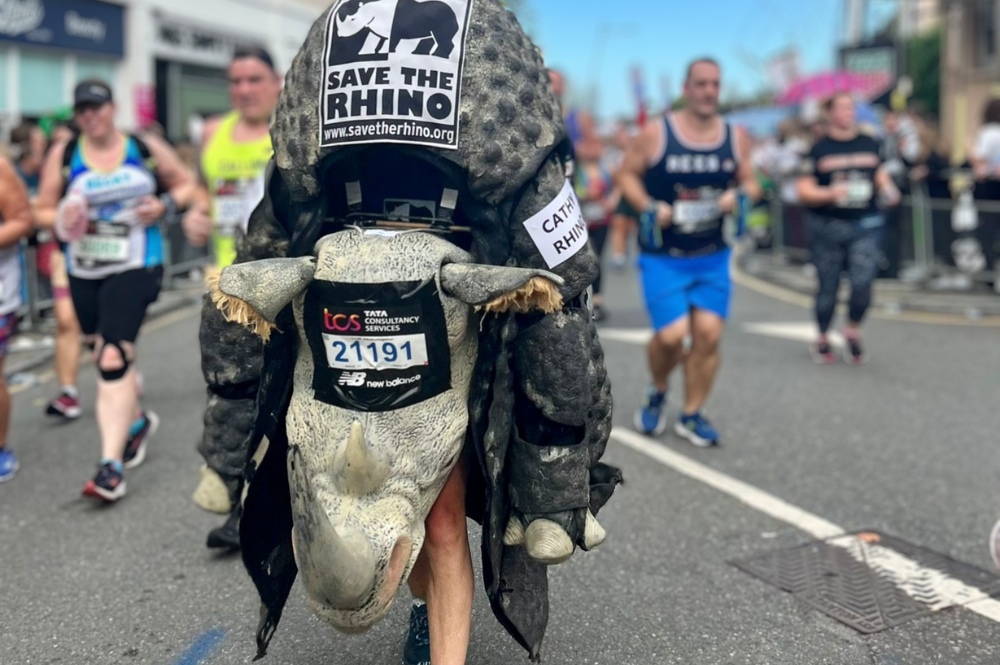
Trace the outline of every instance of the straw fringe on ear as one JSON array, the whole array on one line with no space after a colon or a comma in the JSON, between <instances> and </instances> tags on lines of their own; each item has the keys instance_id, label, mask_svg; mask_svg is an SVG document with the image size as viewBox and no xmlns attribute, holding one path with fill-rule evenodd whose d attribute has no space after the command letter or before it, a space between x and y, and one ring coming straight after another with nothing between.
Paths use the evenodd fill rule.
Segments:
<instances>
[{"instance_id":1,"label":"straw fringe on ear","mask_svg":"<svg viewBox=\"0 0 1000 665\"><path fill-rule=\"evenodd\" d=\"M493 313L500 313L511 311L518 313L525 313L538 310L547 313L553 313L563 308L563 299L556 284L544 277L535 276L517 290L504 294L484 305L477 307L477 310Z\"/></svg>"},{"instance_id":2,"label":"straw fringe on ear","mask_svg":"<svg viewBox=\"0 0 1000 665\"><path fill-rule=\"evenodd\" d=\"M275 324L268 321L254 308L248 303L238 298L228 295L221 291L219 284L221 277L221 273L208 276L208 285L212 301L227 321L241 325L247 328L257 335L265 342L269 341L272 331L276 328Z\"/></svg>"}]
</instances>

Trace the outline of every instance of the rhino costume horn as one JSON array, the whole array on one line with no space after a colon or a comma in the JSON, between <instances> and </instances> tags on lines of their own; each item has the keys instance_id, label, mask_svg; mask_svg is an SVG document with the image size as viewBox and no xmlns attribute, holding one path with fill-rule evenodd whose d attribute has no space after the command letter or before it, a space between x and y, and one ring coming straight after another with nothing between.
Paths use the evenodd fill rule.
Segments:
<instances>
[{"instance_id":1,"label":"rhino costume horn","mask_svg":"<svg viewBox=\"0 0 1000 665\"><path fill-rule=\"evenodd\" d=\"M555 286L561 286L565 283L562 278L549 272L538 270L526 271L522 269L463 264L450 264L443 267L441 273L441 282L444 289L464 302L474 305L488 312L497 313L512 311L523 313L537 309L547 313L557 311L562 308L563 300Z\"/></svg>"},{"instance_id":2,"label":"rhino costume horn","mask_svg":"<svg viewBox=\"0 0 1000 665\"><path fill-rule=\"evenodd\" d=\"M315 260L309 256L296 259L267 259L249 264L241 264L227 267L221 274L210 277L209 286L212 300L228 321L247 327L265 341L269 340L274 327L274 322L283 308L312 281L315 270Z\"/></svg>"},{"instance_id":3,"label":"rhino costume horn","mask_svg":"<svg viewBox=\"0 0 1000 665\"><path fill-rule=\"evenodd\" d=\"M388 477L389 465L385 459L372 451L366 444L362 424L356 421L352 425L348 441L334 460L332 466L335 475L346 493L361 496L374 492Z\"/></svg>"},{"instance_id":4,"label":"rhino costume horn","mask_svg":"<svg viewBox=\"0 0 1000 665\"><path fill-rule=\"evenodd\" d=\"M375 582L375 560L371 546L358 530L338 530L319 506L302 475L301 451L294 447L289 463L290 473L296 480L292 482L293 493L292 498L296 525L293 531L293 544L296 560L302 573L304 585L313 601L319 601L336 608L348 609L358 605L371 590ZM332 567L316 565L327 557L334 557L338 564ZM304 488L304 493L297 493L294 488Z\"/></svg>"}]
</instances>

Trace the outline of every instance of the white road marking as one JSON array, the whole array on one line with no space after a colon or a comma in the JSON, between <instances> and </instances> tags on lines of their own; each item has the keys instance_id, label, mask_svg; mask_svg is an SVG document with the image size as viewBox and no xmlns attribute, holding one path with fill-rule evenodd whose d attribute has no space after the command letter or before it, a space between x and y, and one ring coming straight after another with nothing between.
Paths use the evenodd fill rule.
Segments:
<instances>
[{"instance_id":1,"label":"white road marking","mask_svg":"<svg viewBox=\"0 0 1000 665\"><path fill-rule=\"evenodd\" d=\"M633 344L642 345L648 344L653 335L652 329L606 329L602 328L598 330L598 335L601 340L615 341Z\"/></svg>"},{"instance_id":2,"label":"white road marking","mask_svg":"<svg viewBox=\"0 0 1000 665\"><path fill-rule=\"evenodd\" d=\"M940 600L931 609L955 606L962 606L984 617L1000 623L1000 602L989 597L981 591L934 569L928 568L889 548L863 541L854 536L847 535L845 529L823 518L808 512L753 486L698 462L667 448L655 440L626 429L615 427L610 435L617 442L658 462L681 474L705 484L740 501L751 508L799 529L815 538L845 549L876 572L893 580L901 590L920 602L927 603L925 597L930 587Z\"/></svg>"},{"instance_id":3,"label":"white road marking","mask_svg":"<svg viewBox=\"0 0 1000 665\"><path fill-rule=\"evenodd\" d=\"M818 328L814 322L780 322L778 323L748 323L743 325L743 330L749 333L806 343L813 342L818 336ZM840 333L832 331L828 333L828 338L832 346L839 347L844 347L844 338Z\"/></svg>"},{"instance_id":4,"label":"white road marking","mask_svg":"<svg viewBox=\"0 0 1000 665\"><path fill-rule=\"evenodd\" d=\"M928 605L933 612L955 606L966 606L971 603L989 599L988 595L979 590L951 577L939 570L928 568L890 548L867 542L855 536L845 536L829 540L828 544L845 549L855 560L866 565L881 576L892 580L899 589L920 602ZM930 600L930 594L935 598Z\"/></svg>"}]
</instances>

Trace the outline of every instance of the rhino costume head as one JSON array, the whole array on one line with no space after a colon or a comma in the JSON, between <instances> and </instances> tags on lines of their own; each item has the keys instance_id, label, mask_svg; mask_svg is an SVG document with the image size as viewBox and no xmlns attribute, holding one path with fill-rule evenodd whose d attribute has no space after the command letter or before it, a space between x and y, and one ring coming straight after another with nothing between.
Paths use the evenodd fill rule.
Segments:
<instances>
[{"instance_id":1,"label":"rhino costume head","mask_svg":"<svg viewBox=\"0 0 1000 665\"><path fill-rule=\"evenodd\" d=\"M228 316L267 336L280 311L291 302L301 339L287 421L294 552L312 608L323 619L348 633L366 629L386 614L399 587L415 563L423 542L425 519L461 453L468 424L468 400L478 344L478 326L472 311L557 311L563 304L557 290L563 278L541 270L473 265L469 254L442 238L423 232L392 233L352 229L325 237L317 244L315 257L261 260L225 268L213 296ZM318 401L314 394L316 364L309 350L306 290L314 282L361 284L435 282L443 309L450 366L450 389L417 404L383 413L358 412ZM539 558L568 557L573 548L554 554L549 550L570 539L556 524L539 522L531 548ZM328 330L337 321L327 313Z\"/></svg>"},{"instance_id":2,"label":"rhino costume head","mask_svg":"<svg viewBox=\"0 0 1000 665\"><path fill-rule=\"evenodd\" d=\"M338 0L314 25L288 73L272 128L273 155L264 194L239 245L237 264L225 270L202 316L203 372L211 390L201 451L233 500L242 494L240 533L244 562L262 600L257 657L264 656L299 572L314 611L341 629L359 632L379 619L412 566L423 542L422 523L463 447L468 454L467 515L482 525L483 582L495 617L532 658L538 659L548 619L548 568L605 539L595 517L621 481L621 472L601 462L611 428L611 391L586 291L596 275L597 259L588 247L583 223L541 224L540 217L579 209L566 177L571 145L540 53L498 0ZM327 340L317 321L351 333L358 302L427 296L422 311L440 310L441 331L416 331L440 340L449 364L443 385L412 404L403 389L392 393L398 409L359 408L353 397L368 389L371 373L348 356L367 349L368 339ZM423 79L455 104L424 95L424 110L455 112L439 123L450 145L399 139L336 142L355 126L331 122L331 114L371 110L373 97L357 86L376 80L401 52L425 69ZM427 232L386 235L384 231L350 229L361 182L363 205L399 197L424 203L428 197L390 191L433 181L445 189L439 204L451 222L470 231L454 244ZM421 373L421 386L439 379L428 341L429 364L401 371ZM538 227L558 228L561 244L543 252ZM401 338L373 349L399 358L406 342ZM380 105L399 102L400 90L378 90ZM383 11L395 6L390 33ZM322 308L327 296L341 309Z\"/></svg>"}]
</instances>

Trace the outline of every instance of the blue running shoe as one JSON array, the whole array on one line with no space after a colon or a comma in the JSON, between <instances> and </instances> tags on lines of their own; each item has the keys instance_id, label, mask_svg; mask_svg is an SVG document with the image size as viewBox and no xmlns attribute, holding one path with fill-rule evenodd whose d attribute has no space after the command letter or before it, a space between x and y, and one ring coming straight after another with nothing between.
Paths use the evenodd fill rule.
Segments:
<instances>
[{"instance_id":1,"label":"blue running shoe","mask_svg":"<svg viewBox=\"0 0 1000 665\"><path fill-rule=\"evenodd\" d=\"M19 464L16 459L14 453L6 447L0 447L0 483L11 480L16 474L19 468Z\"/></svg>"},{"instance_id":2,"label":"blue running shoe","mask_svg":"<svg viewBox=\"0 0 1000 665\"><path fill-rule=\"evenodd\" d=\"M642 406L635 412L634 423L636 430L644 434L657 436L663 433L667 426L667 419L665 411L667 393L659 393L655 387L651 386L647 389L647 393Z\"/></svg>"},{"instance_id":3,"label":"blue running shoe","mask_svg":"<svg viewBox=\"0 0 1000 665\"><path fill-rule=\"evenodd\" d=\"M430 665L431 661L429 628L426 604L414 602L409 621L409 634L404 648L403 665Z\"/></svg>"},{"instance_id":4,"label":"blue running shoe","mask_svg":"<svg viewBox=\"0 0 1000 665\"><path fill-rule=\"evenodd\" d=\"M695 446L705 448L719 445L719 434L707 419L699 412L690 416L682 415L675 425L675 431L677 435L687 440Z\"/></svg>"}]
</instances>

